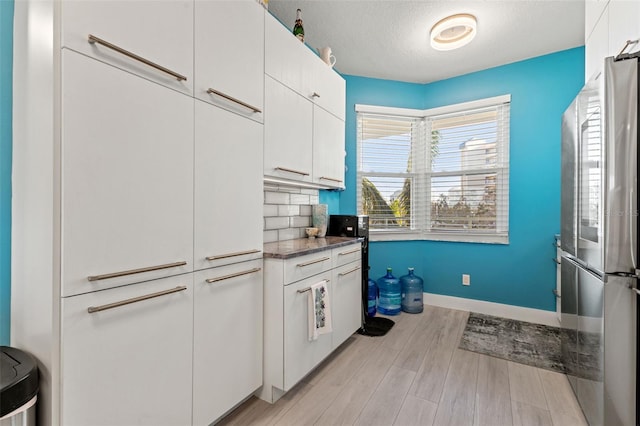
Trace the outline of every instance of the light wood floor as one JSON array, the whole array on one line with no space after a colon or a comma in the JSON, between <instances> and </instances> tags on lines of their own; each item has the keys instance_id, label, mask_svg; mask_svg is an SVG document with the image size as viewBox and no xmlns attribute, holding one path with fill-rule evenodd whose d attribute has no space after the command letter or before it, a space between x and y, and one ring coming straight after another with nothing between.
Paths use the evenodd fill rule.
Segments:
<instances>
[{"instance_id":1,"label":"light wood floor","mask_svg":"<svg viewBox=\"0 0 640 426\"><path fill-rule=\"evenodd\" d=\"M313 372L274 405L252 397L219 423L223 425L471 425L545 425L566 426L587 424L573 394L565 375L458 349L459 343L469 312L426 306L422 314L402 314L391 318L397 323L385 337L368 337L355 334Z\"/></svg>"}]
</instances>

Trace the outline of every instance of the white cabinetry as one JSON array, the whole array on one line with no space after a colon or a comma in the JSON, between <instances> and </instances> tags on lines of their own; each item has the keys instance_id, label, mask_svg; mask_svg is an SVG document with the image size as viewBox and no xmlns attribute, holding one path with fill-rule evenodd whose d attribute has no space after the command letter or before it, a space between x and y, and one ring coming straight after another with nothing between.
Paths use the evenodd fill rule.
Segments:
<instances>
[{"instance_id":1,"label":"white cabinetry","mask_svg":"<svg viewBox=\"0 0 640 426\"><path fill-rule=\"evenodd\" d=\"M195 1L195 97L245 115L255 120L262 122L264 87L264 8L259 5L256 0L226 0L204 1Z\"/></svg>"},{"instance_id":2,"label":"white cabinetry","mask_svg":"<svg viewBox=\"0 0 640 426\"><path fill-rule=\"evenodd\" d=\"M65 48L62 55L62 223L62 296L69 296L193 270L193 99Z\"/></svg>"},{"instance_id":3,"label":"white cabinetry","mask_svg":"<svg viewBox=\"0 0 640 426\"><path fill-rule=\"evenodd\" d=\"M618 55L625 45L627 40L636 40L640 38L640 2L623 0L587 0L585 7L585 79L587 80L595 76L603 70L605 57ZM638 51L640 47L637 43L629 48L624 53Z\"/></svg>"},{"instance_id":4,"label":"white cabinetry","mask_svg":"<svg viewBox=\"0 0 640 426\"><path fill-rule=\"evenodd\" d=\"M196 100L195 111L195 206L194 259L195 270L258 258L261 258L263 220L262 216L263 196L262 174L263 130L261 124L217 107Z\"/></svg>"},{"instance_id":5,"label":"white cabinetry","mask_svg":"<svg viewBox=\"0 0 640 426\"><path fill-rule=\"evenodd\" d=\"M310 182L313 164L312 155L312 103L299 95L294 91L268 76L265 76L265 113L264 136L265 143L264 150L264 175L305 182Z\"/></svg>"},{"instance_id":6,"label":"white cabinetry","mask_svg":"<svg viewBox=\"0 0 640 426\"><path fill-rule=\"evenodd\" d=\"M259 393L259 397L269 402L275 402L305 376L361 326L362 317L361 300L361 244L355 243L286 259L264 258L265 271L264 362L264 375L263 386ZM309 286L327 280L332 320L332 332L320 335L317 340L309 340L309 314L308 310Z\"/></svg>"},{"instance_id":7,"label":"white cabinetry","mask_svg":"<svg viewBox=\"0 0 640 426\"><path fill-rule=\"evenodd\" d=\"M77 426L94 425L187 425L191 423L191 385L192 363L191 350L193 334L192 312L193 306L193 274L186 274L62 299L62 339L63 355L61 361L61 425Z\"/></svg>"},{"instance_id":8,"label":"white cabinetry","mask_svg":"<svg viewBox=\"0 0 640 426\"><path fill-rule=\"evenodd\" d=\"M276 181L309 182L319 188L344 188L344 151L345 81L275 19L267 14L265 21L265 156L264 175Z\"/></svg>"},{"instance_id":9,"label":"white cabinetry","mask_svg":"<svg viewBox=\"0 0 640 426\"><path fill-rule=\"evenodd\" d=\"M199 93L194 100L194 1L24 1L15 4L13 197L12 246L12 345L32 353L40 362L41 385L38 397L38 422L47 425L169 425L210 424L256 390L262 381L262 230L263 132L260 115ZM223 2L206 0L198 3L198 25L218 25L211 40L199 33L198 55L213 51L215 62L197 61L203 86L220 87L233 97L245 97L262 108L264 10L256 1ZM198 260L194 287L194 252ZM206 67L215 67L210 81ZM101 39L89 43L89 33ZM178 79L162 67L181 74ZM229 27L237 30L220 36Z\"/></svg>"},{"instance_id":10,"label":"white cabinetry","mask_svg":"<svg viewBox=\"0 0 640 426\"><path fill-rule=\"evenodd\" d=\"M78 51L169 87L189 94L193 93L193 1L187 0L164 1L160 0L130 1L79 0L61 2L62 23L61 42L62 46ZM89 35L95 36L116 48L120 48L137 56L133 57L100 43L89 43ZM152 66L149 62L165 69L164 71ZM38 20L38 25L42 26L43 22ZM175 76L165 71L173 71ZM83 78L90 79L90 75Z\"/></svg>"},{"instance_id":11,"label":"white cabinetry","mask_svg":"<svg viewBox=\"0 0 640 426\"><path fill-rule=\"evenodd\" d=\"M262 260L256 260L195 272L194 338L193 345L193 425L207 425L219 418L262 385L262 322L263 318L262 291Z\"/></svg>"},{"instance_id":12,"label":"white cabinetry","mask_svg":"<svg viewBox=\"0 0 640 426\"><path fill-rule=\"evenodd\" d=\"M640 1L634 0L610 0L608 8L609 16L609 35L608 39L609 45L608 47L609 55L617 55L625 45L626 41L640 39ZM640 45L636 44L629 48L626 52L640 50Z\"/></svg>"}]
</instances>

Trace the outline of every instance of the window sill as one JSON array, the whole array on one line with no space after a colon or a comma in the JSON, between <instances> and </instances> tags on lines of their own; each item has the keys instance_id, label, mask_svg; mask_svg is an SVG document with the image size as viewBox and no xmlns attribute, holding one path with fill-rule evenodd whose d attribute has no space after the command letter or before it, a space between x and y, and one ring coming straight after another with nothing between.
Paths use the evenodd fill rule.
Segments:
<instances>
[{"instance_id":1,"label":"window sill","mask_svg":"<svg viewBox=\"0 0 640 426\"><path fill-rule=\"evenodd\" d=\"M509 244L509 239L508 235L464 234L440 233L434 232L428 233L393 231L371 230L369 237L371 242L382 241L417 241L415 240L432 241L459 242L490 244Z\"/></svg>"}]
</instances>

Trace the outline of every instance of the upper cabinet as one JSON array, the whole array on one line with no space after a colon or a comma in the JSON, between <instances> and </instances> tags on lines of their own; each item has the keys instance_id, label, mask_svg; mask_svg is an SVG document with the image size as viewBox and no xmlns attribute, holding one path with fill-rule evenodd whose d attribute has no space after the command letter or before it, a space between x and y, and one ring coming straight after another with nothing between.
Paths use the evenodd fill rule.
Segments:
<instances>
[{"instance_id":1,"label":"upper cabinet","mask_svg":"<svg viewBox=\"0 0 640 426\"><path fill-rule=\"evenodd\" d=\"M62 25L62 47L69 48L187 94L193 94L193 26L194 2L187 0L164 1L160 0L134 1L78 0L74 1L61 2Z\"/></svg>"},{"instance_id":2,"label":"upper cabinet","mask_svg":"<svg viewBox=\"0 0 640 426\"><path fill-rule=\"evenodd\" d=\"M596 76L603 70L604 58L618 55L624 47L628 40L636 40L640 38L640 2L623 0L587 0L585 6L585 81ZM638 50L637 44L627 49L625 53L633 52Z\"/></svg>"},{"instance_id":3,"label":"upper cabinet","mask_svg":"<svg viewBox=\"0 0 640 426\"><path fill-rule=\"evenodd\" d=\"M297 185L301 182L320 188L344 188L344 130L346 85L344 79L325 63L272 16L268 15L265 21L265 149L264 172L266 180Z\"/></svg>"},{"instance_id":4,"label":"upper cabinet","mask_svg":"<svg viewBox=\"0 0 640 426\"><path fill-rule=\"evenodd\" d=\"M195 81L194 96L199 99L211 103L261 122L264 100L264 8L255 0L223 0L218 1L195 1Z\"/></svg>"}]
</instances>

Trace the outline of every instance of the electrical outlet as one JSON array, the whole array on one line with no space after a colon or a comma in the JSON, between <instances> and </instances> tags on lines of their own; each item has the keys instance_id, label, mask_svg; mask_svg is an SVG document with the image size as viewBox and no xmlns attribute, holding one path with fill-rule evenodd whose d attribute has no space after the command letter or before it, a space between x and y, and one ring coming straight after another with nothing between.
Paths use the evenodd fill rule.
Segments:
<instances>
[{"instance_id":1,"label":"electrical outlet","mask_svg":"<svg viewBox=\"0 0 640 426\"><path fill-rule=\"evenodd\" d=\"M470 275L468 274L462 274L462 285L467 286L471 285L470 284Z\"/></svg>"}]
</instances>

